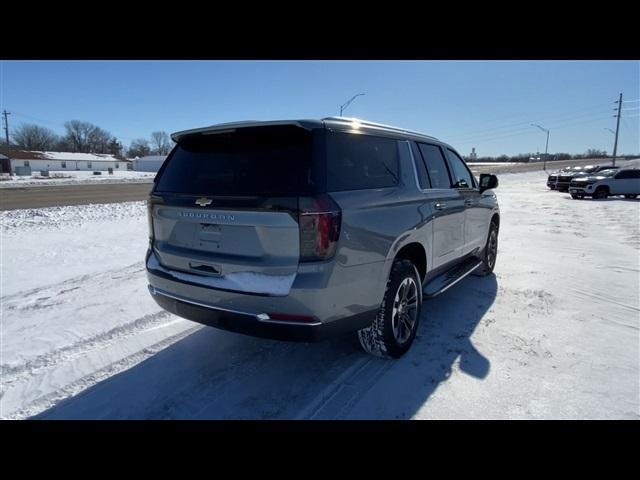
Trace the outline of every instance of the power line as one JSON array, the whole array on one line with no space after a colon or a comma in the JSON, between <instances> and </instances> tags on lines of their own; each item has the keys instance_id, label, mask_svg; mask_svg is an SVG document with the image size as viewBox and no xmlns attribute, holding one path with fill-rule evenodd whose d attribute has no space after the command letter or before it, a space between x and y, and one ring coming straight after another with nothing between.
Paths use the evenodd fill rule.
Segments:
<instances>
[{"instance_id":1,"label":"power line","mask_svg":"<svg viewBox=\"0 0 640 480\"><path fill-rule=\"evenodd\" d=\"M517 136L521 135L530 134L531 130L529 125L529 128L519 128L511 132L497 132L494 134L489 134L484 136L471 139L470 138L460 141L456 141L453 143L460 144L479 143ZM551 129L560 129L576 125L591 123L609 118L608 114L605 116L601 115L595 118L576 122L562 123L553 123L548 127Z\"/></svg>"},{"instance_id":2,"label":"power line","mask_svg":"<svg viewBox=\"0 0 640 480\"><path fill-rule=\"evenodd\" d=\"M602 116L592 119L575 122L555 124L551 124L549 127L551 129L561 129L577 125L581 125L601 121L606 119L610 117L608 116ZM460 143L468 143L490 141L498 139L507 138L531 133L529 128L525 131L508 135L502 135L500 136L477 140L472 140L464 142L457 142Z\"/></svg>"},{"instance_id":3,"label":"power line","mask_svg":"<svg viewBox=\"0 0 640 480\"><path fill-rule=\"evenodd\" d=\"M496 131L499 129L487 129L490 130L497 130L495 131L488 131L485 133L479 133L463 136L461 135L455 138L466 140L476 139L479 141L485 137L506 134L519 131L525 132L529 132L531 120L530 121L517 123L510 126L501 127L499 128L505 131ZM543 120L540 119L532 120L536 122L551 123L559 121L565 122L563 121L578 119L587 117L591 117L594 115L602 115L610 110L600 108L599 111L595 111L588 113L584 113L578 114L549 117Z\"/></svg>"},{"instance_id":4,"label":"power line","mask_svg":"<svg viewBox=\"0 0 640 480\"><path fill-rule=\"evenodd\" d=\"M609 103L601 103L601 104L585 107L569 112L559 113L548 115L541 115L537 116L524 113L511 117L528 117L528 119L524 121L498 126L474 130L466 134L462 133L459 138L466 138L480 136L485 132L493 132L498 130L511 129L518 126L525 126L528 131L531 121L542 122L548 122L551 120L557 120L566 117L568 118L586 116L592 115L598 113L602 110L606 109ZM495 120L488 120L484 123L490 123Z\"/></svg>"}]
</instances>

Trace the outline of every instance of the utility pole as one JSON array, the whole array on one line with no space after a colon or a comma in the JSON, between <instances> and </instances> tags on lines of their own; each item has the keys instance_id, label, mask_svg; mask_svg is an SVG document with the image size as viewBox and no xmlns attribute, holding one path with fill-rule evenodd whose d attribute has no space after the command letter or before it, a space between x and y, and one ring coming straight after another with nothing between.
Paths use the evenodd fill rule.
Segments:
<instances>
[{"instance_id":1,"label":"utility pole","mask_svg":"<svg viewBox=\"0 0 640 480\"><path fill-rule=\"evenodd\" d=\"M549 136L550 130L544 128L537 124L531 124L531 126L534 126L546 133L546 141L543 168L545 172L546 170L546 165L548 158L548 150Z\"/></svg>"},{"instance_id":2,"label":"utility pole","mask_svg":"<svg viewBox=\"0 0 640 480\"><path fill-rule=\"evenodd\" d=\"M614 167L615 165L617 150L618 138L619 128L622 106L622 99L623 95L621 92L619 96L619 101L614 103L618 103L617 114L617 124L615 134L615 138L613 154L613 159L612 163Z\"/></svg>"},{"instance_id":3,"label":"utility pole","mask_svg":"<svg viewBox=\"0 0 640 480\"><path fill-rule=\"evenodd\" d=\"M4 110L2 114L4 118L4 122L5 126L4 126L6 142L7 146L7 157L9 157L10 144L9 143L9 134L8 115L11 113Z\"/></svg>"}]
</instances>

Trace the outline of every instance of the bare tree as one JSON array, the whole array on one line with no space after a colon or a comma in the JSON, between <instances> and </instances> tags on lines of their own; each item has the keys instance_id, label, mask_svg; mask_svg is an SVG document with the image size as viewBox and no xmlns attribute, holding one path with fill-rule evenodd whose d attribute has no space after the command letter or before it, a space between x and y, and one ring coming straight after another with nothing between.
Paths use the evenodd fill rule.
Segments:
<instances>
[{"instance_id":1,"label":"bare tree","mask_svg":"<svg viewBox=\"0 0 640 480\"><path fill-rule=\"evenodd\" d=\"M151 154L151 149L149 146L149 142L145 139L136 139L132 141L132 142L127 152L128 158L138 157L142 157Z\"/></svg>"},{"instance_id":2,"label":"bare tree","mask_svg":"<svg viewBox=\"0 0 640 480\"><path fill-rule=\"evenodd\" d=\"M108 132L96 126L91 131L89 135L88 141L89 145L89 151L93 153L101 153L99 154L109 153L111 140L112 140L112 135Z\"/></svg>"},{"instance_id":3,"label":"bare tree","mask_svg":"<svg viewBox=\"0 0 640 480\"><path fill-rule=\"evenodd\" d=\"M34 124L25 124L27 123L21 125L11 134L12 140L16 147L26 150L31 150L44 151L54 149L59 139L58 135L51 130Z\"/></svg>"},{"instance_id":4,"label":"bare tree","mask_svg":"<svg viewBox=\"0 0 640 480\"><path fill-rule=\"evenodd\" d=\"M171 148L170 139L169 135L163 131L157 131L151 133L151 145L152 153L158 155L164 155L168 154Z\"/></svg>"}]
</instances>

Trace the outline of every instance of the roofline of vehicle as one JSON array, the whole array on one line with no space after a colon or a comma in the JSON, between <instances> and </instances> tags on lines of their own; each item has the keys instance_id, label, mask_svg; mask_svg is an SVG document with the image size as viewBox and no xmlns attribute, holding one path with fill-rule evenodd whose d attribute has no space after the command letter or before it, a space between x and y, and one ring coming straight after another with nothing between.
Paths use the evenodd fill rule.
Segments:
<instances>
[{"instance_id":1,"label":"roofline of vehicle","mask_svg":"<svg viewBox=\"0 0 640 480\"><path fill-rule=\"evenodd\" d=\"M445 143L435 137L419 132L407 129L369 121L357 118L351 117L330 116L322 119L323 122L340 124L342 126L350 126L365 127L369 129L379 130L391 133L396 133L418 137L427 139L441 143Z\"/></svg>"},{"instance_id":2,"label":"roofline of vehicle","mask_svg":"<svg viewBox=\"0 0 640 480\"><path fill-rule=\"evenodd\" d=\"M175 142L179 142L183 137L198 134L210 134L222 133L228 131L234 131L234 129L251 127L268 126L292 125L309 130L314 126L318 127L322 127L322 122L318 120L307 119L299 119L297 120L284 120L262 121L253 120L234 122L230 122L192 129L185 130L172 133L171 137Z\"/></svg>"},{"instance_id":3,"label":"roofline of vehicle","mask_svg":"<svg viewBox=\"0 0 640 480\"><path fill-rule=\"evenodd\" d=\"M398 134L431 140L441 143L445 143L435 137L419 132L351 117L342 117L333 116L323 118L319 120L309 119L285 120L262 121L252 120L217 124L209 126L175 132L171 134L171 138L176 142L187 136L201 134L211 134L222 133L240 128L268 126L291 125L306 129L317 128L328 126L338 126L356 130L360 128L394 134Z\"/></svg>"}]
</instances>

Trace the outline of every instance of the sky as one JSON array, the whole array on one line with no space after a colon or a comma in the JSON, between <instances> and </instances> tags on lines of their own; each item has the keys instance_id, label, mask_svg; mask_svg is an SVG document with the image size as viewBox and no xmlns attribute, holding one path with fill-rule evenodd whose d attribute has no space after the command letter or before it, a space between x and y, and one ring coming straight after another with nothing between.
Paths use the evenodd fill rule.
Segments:
<instances>
[{"instance_id":1,"label":"sky","mask_svg":"<svg viewBox=\"0 0 640 480\"><path fill-rule=\"evenodd\" d=\"M620 124L618 153L640 153L640 62L636 61L133 61L5 61L0 61L0 110L8 110L10 128L26 123L35 123L64 134L64 121L75 119L91 122L112 133L127 147L134 138L148 138L153 131L171 132L230 121L299 118L321 118L340 114L340 106L355 94L362 93L344 110L344 115L424 132L451 144L465 156L474 146L479 156L544 152L546 134L530 124L536 123L549 130L549 152L583 153L590 147L613 152L614 135L606 128L616 129L615 109L619 93L623 94L623 110Z\"/></svg>"}]
</instances>

